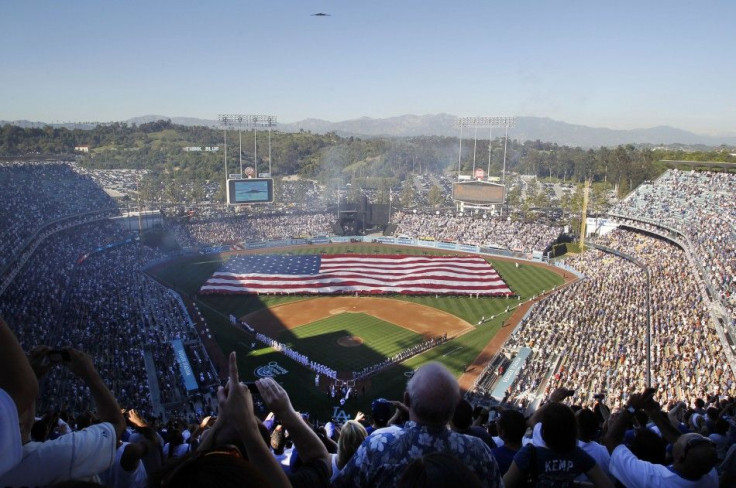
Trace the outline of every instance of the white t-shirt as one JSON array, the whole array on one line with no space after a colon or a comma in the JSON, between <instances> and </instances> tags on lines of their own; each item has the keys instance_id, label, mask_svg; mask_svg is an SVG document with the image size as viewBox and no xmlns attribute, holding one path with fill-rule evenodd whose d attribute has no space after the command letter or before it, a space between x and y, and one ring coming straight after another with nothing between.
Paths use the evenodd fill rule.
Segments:
<instances>
[{"instance_id":1,"label":"white t-shirt","mask_svg":"<svg viewBox=\"0 0 736 488\"><path fill-rule=\"evenodd\" d=\"M99 474L114 463L116 451L116 433L112 424L107 422L90 426L80 431L73 432L45 442L29 442L23 446L23 457L19 464L0 477L0 487L22 486L44 486L68 480L87 480Z\"/></svg>"},{"instance_id":2,"label":"white t-shirt","mask_svg":"<svg viewBox=\"0 0 736 488\"><path fill-rule=\"evenodd\" d=\"M604 473L610 476L609 469L610 456L606 447L594 441L589 442L585 442L578 440L576 444L592 457L593 457ZM585 474L581 474L576 479L576 481L584 482L589 480Z\"/></svg>"},{"instance_id":3,"label":"white t-shirt","mask_svg":"<svg viewBox=\"0 0 736 488\"><path fill-rule=\"evenodd\" d=\"M719 482L717 473L714 468L706 475L695 481L684 479L665 466L654 464L640 460L624 445L618 445L611 455L611 460L609 466L612 475L628 488L718 488Z\"/></svg>"},{"instance_id":4,"label":"white t-shirt","mask_svg":"<svg viewBox=\"0 0 736 488\"><path fill-rule=\"evenodd\" d=\"M542 447L547 447L545 442L542 436L542 422L536 422L533 428L532 439L533 446ZM523 442L524 445L527 444Z\"/></svg>"},{"instance_id":5,"label":"white t-shirt","mask_svg":"<svg viewBox=\"0 0 736 488\"><path fill-rule=\"evenodd\" d=\"M16 405L10 396L4 390L0 389L0 477L9 470L20 462L22 458L22 443L21 439Z\"/></svg>"},{"instance_id":6,"label":"white t-shirt","mask_svg":"<svg viewBox=\"0 0 736 488\"><path fill-rule=\"evenodd\" d=\"M147 488L147 474L142 462L139 460L135 469L131 471L124 470L121 465L121 459L126 447L131 443L125 442L117 449L114 465L102 473L100 477L103 485L108 488Z\"/></svg>"}]
</instances>

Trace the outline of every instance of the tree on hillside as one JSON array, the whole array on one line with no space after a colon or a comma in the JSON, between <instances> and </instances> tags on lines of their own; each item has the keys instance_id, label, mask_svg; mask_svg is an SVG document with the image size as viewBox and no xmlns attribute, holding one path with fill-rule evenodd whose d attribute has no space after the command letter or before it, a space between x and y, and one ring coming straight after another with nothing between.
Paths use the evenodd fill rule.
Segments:
<instances>
[{"instance_id":1,"label":"tree on hillside","mask_svg":"<svg viewBox=\"0 0 736 488\"><path fill-rule=\"evenodd\" d=\"M403 181L401 190L400 199L401 206L405 208L410 208L416 205L416 189L414 185L414 178L410 176Z\"/></svg>"},{"instance_id":2,"label":"tree on hillside","mask_svg":"<svg viewBox=\"0 0 736 488\"><path fill-rule=\"evenodd\" d=\"M437 185L433 185L428 192L427 198L430 205L434 207L438 206L444 202L444 200L441 189Z\"/></svg>"}]
</instances>

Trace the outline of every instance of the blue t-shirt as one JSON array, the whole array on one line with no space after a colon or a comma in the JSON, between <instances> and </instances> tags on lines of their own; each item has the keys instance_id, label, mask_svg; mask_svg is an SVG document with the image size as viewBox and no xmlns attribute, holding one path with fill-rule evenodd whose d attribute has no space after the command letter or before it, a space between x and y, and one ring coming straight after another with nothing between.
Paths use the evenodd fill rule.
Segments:
<instances>
[{"instance_id":1,"label":"blue t-shirt","mask_svg":"<svg viewBox=\"0 0 736 488\"><path fill-rule=\"evenodd\" d=\"M492 452L499 466L499 469L502 475L506 473L514 459L514 457L518 451L509 449L507 446L503 445L492 450Z\"/></svg>"},{"instance_id":2,"label":"blue t-shirt","mask_svg":"<svg viewBox=\"0 0 736 488\"><path fill-rule=\"evenodd\" d=\"M536 474L537 478L573 479L580 474L585 473L594 467L597 462L581 448L576 446L574 450L566 453L558 453L547 448L527 444L515 455L514 460L521 471L525 473L529 473L533 448L536 452Z\"/></svg>"}]
</instances>

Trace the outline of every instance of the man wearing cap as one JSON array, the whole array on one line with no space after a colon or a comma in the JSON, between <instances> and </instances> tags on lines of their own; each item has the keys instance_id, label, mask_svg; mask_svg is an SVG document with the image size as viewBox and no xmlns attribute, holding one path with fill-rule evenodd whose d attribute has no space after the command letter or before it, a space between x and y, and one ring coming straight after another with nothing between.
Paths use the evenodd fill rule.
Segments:
<instances>
[{"instance_id":1,"label":"man wearing cap","mask_svg":"<svg viewBox=\"0 0 736 488\"><path fill-rule=\"evenodd\" d=\"M400 431L393 433L376 433L365 440L334 481L335 487L360 487L395 486L408 465L417 459L433 453L447 454L457 459L475 473L483 487L496 488L503 485L497 463L489 447L480 439L455 432L449 429L448 425L460 398L460 390L457 381L445 367L438 363L429 363L419 368L407 384L403 402L409 409L409 420Z\"/></svg>"},{"instance_id":2,"label":"man wearing cap","mask_svg":"<svg viewBox=\"0 0 736 488\"><path fill-rule=\"evenodd\" d=\"M372 424L365 429L369 435L375 430L383 428L387 426L388 422L392 415L392 405L390 401L383 398L375 399L371 404Z\"/></svg>"}]
</instances>

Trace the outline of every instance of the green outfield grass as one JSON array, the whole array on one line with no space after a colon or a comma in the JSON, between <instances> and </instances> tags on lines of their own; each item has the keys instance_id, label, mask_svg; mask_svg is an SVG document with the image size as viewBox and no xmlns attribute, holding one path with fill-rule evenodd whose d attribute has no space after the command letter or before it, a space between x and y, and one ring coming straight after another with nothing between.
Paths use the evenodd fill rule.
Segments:
<instances>
[{"instance_id":1,"label":"green outfield grass","mask_svg":"<svg viewBox=\"0 0 736 488\"><path fill-rule=\"evenodd\" d=\"M363 313L341 313L279 334L275 339L295 349L316 361L338 371L357 371L379 362L421 342L423 338L421 335ZM351 347L344 347L337 344L337 340L347 336L358 336L364 341L362 345Z\"/></svg>"},{"instance_id":2,"label":"green outfield grass","mask_svg":"<svg viewBox=\"0 0 736 488\"><path fill-rule=\"evenodd\" d=\"M369 409L371 399L378 397L400 399L407 380L416 368L428 361L441 361L456 377L461 374L499 330L503 322L519 303L562 284L564 279L551 271L521 262L517 268L514 262L486 258L518 297L408 296L392 296L393 299L413 302L442 310L465 320L476 329L404 362L371 378L363 397L362 389L356 388L355 395L343 406L327 395L323 382L320 389L314 386L314 373L274 350L259 343L252 347L253 336L229 324L228 317L231 313L239 317L252 312L299 300L320 300L313 297L233 295L196 295L197 290L223 263L221 256L194 256L149 271L152 276L191 299L196 300L216 340L224 352L237 351L240 370L244 379L255 379L257 371L270 363L275 363L287 373L276 377L289 391L296 407L309 411L323 419L333 415L335 406L353 416L356 411ZM356 317L363 314L351 314L355 320L325 319L289 331L285 330L275 339L292 345L293 349L337 370L358 370L368 364L374 364L402 349L415 340L403 334L417 335L404 329L371 317L367 326ZM263 251L269 253L313 254L319 253L334 254L347 253L370 254L448 254L447 252L397 246L344 244L340 245L316 245L285 249ZM350 348L336 346L336 340L343 335L357 335L364 339L363 346Z\"/></svg>"}]
</instances>

